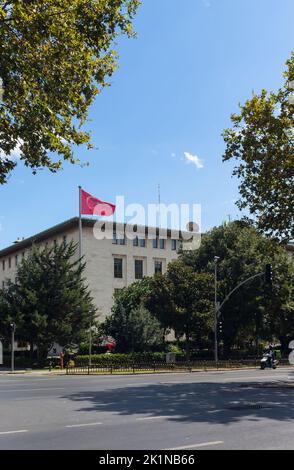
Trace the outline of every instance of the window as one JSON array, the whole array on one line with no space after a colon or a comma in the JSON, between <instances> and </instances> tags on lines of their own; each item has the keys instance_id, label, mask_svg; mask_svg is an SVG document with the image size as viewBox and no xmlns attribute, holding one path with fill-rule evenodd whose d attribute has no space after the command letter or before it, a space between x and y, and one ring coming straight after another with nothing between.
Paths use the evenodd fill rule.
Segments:
<instances>
[{"instance_id":1,"label":"window","mask_svg":"<svg viewBox=\"0 0 294 470\"><path fill-rule=\"evenodd\" d=\"M146 246L146 242L145 238L140 238L139 241L139 246L143 248L147 247Z\"/></svg>"},{"instance_id":2,"label":"window","mask_svg":"<svg viewBox=\"0 0 294 470\"><path fill-rule=\"evenodd\" d=\"M15 266L19 265L18 264L18 255L16 255L15 258Z\"/></svg>"},{"instance_id":3,"label":"window","mask_svg":"<svg viewBox=\"0 0 294 470\"><path fill-rule=\"evenodd\" d=\"M143 277L143 260L135 260L135 279L142 279Z\"/></svg>"},{"instance_id":4,"label":"window","mask_svg":"<svg viewBox=\"0 0 294 470\"><path fill-rule=\"evenodd\" d=\"M8 267L11 268L11 259L9 256L8 263Z\"/></svg>"},{"instance_id":5,"label":"window","mask_svg":"<svg viewBox=\"0 0 294 470\"><path fill-rule=\"evenodd\" d=\"M145 238L140 238L136 237L133 241L133 246L138 247L138 246L144 248L146 247L146 242Z\"/></svg>"},{"instance_id":6,"label":"window","mask_svg":"<svg viewBox=\"0 0 294 470\"><path fill-rule=\"evenodd\" d=\"M165 249L165 240L164 239L160 239L159 242L160 249Z\"/></svg>"},{"instance_id":7,"label":"window","mask_svg":"<svg viewBox=\"0 0 294 470\"><path fill-rule=\"evenodd\" d=\"M118 288L115 288L114 291L114 297L118 296L122 289Z\"/></svg>"},{"instance_id":8,"label":"window","mask_svg":"<svg viewBox=\"0 0 294 470\"><path fill-rule=\"evenodd\" d=\"M123 278L123 260L120 258L114 258L114 277L117 278Z\"/></svg>"},{"instance_id":9,"label":"window","mask_svg":"<svg viewBox=\"0 0 294 470\"><path fill-rule=\"evenodd\" d=\"M156 260L154 264L154 270L155 274L162 274L163 269L163 265L162 261L160 261Z\"/></svg>"},{"instance_id":10,"label":"window","mask_svg":"<svg viewBox=\"0 0 294 470\"><path fill-rule=\"evenodd\" d=\"M63 235L63 243L66 244L67 242L67 236L65 235Z\"/></svg>"},{"instance_id":11,"label":"window","mask_svg":"<svg viewBox=\"0 0 294 470\"><path fill-rule=\"evenodd\" d=\"M5 281L2 281L2 289L6 288L5 287Z\"/></svg>"},{"instance_id":12,"label":"window","mask_svg":"<svg viewBox=\"0 0 294 470\"><path fill-rule=\"evenodd\" d=\"M153 248L156 249L158 248L158 239L156 238L157 239L153 239Z\"/></svg>"},{"instance_id":13,"label":"window","mask_svg":"<svg viewBox=\"0 0 294 470\"><path fill-rule=\"evenodd\" d=\"M22 252L22 257L24 260L25 256L25 252Z\"/></svg>"},{"instance_id":14,"label":"window","mask_svg":"<svg viewBox=\"0 0 294 470\"><path fill-rule=\"evenodd\" d=\"M177 240L173 239L171 241L171 247L172 251L176 251L177 249Z\"/></svg>"},{"instance_id":15,"label":"window","mask_svg":"<svg viewBox=\"0 0 294 470\"><path fill-rule=\"evenodd\" d=\"M126 243L125 237L121 237L123 238L117 236L116 232L113 232L113 239L112 243L118 245L125 245Z\"/></svg>"},{"instance_id":16,"label":"window","mask_svg":"<svg viewBox=\"0 0 294 470\"><path fill-rule=\"evenodd\" d=\"M5 268L5 260L3 260L2 263L2 269L4 272Z\"/></svg>"}]
</instances>

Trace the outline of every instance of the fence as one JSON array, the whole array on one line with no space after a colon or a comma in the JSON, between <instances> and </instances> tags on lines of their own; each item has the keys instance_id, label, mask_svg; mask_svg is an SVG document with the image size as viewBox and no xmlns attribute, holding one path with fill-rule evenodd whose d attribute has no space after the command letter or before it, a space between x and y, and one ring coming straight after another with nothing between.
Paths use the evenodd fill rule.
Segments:
<instances>
[{"instance_id":1,"label":"fence","mask_svg":"<svg viewBox=\"0 0 294 470\"><path fill-rule=\"evenodd\" d=\"M108 362L96 364L92 364L91 366L82 365L68 366L66 370L68 375L83 375L106 374L134 374L139 373L182 372L205 371L209 370L232 369L247 367L260 367L260 358L258 359L219 361L216 365L216 361L196 361L172 363L158 362L132 362L128 363L124 362ZM289 362L285 360L281 360L279 365L289 365Z\"/></svg>"}]
</instances>

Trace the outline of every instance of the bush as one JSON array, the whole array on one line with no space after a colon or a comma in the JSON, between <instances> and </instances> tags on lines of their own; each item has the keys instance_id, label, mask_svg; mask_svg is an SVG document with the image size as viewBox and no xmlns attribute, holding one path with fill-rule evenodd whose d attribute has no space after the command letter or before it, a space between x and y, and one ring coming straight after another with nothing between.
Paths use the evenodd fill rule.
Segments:
<instances>
[{"instance_id":1,"label":"bush","mask_svg":"<svg viewBox=\"0 0 294 470\"><path fill-rule=\"evenodd\" d=\"M91 355L91 361L93 365L97 364L96 365L108 363L116 363L127 364L135 362L139 363L150 362L165 362L166 358L166 353L162 352L160 353L141 353L119 354L111 354ZM75 357L75 362L76 366L88 365L89 361L89 355L79 355Z\"/></svg>"}]
</instances>

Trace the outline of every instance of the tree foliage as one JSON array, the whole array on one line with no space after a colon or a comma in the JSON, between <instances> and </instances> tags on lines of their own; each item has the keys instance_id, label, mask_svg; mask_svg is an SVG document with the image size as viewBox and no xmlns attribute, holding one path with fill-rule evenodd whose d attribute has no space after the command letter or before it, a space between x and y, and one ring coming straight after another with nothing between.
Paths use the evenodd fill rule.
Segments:
<instances>
[{"instance_id":1,"label":"tree foliage","mask_svg":"<svg viewBox=\"0 0 294 470\"><path fill-rule=\"evenodd\" d=\"M183 262L190 266L197 272L214 272L214 257L218 255L218 295L221 302L239 283L256 274L263 273L266 264L271 263L273 267L274 277L272 289L266 286L262 276L245 285L236 292L224 306L222 310L223 331L222 340L224 344L226 353L230 352L232 347L237 344L244 346L246 342L256 344L262 339L269 340L274 338L293 337L294 333L294 318L293 314L294 300L293 282L294 278L293 262L289 258L284 248L277 243L258 233L254 227L248 223L236 221L230 224L217 227L203 236L200 248L194 252L188 252L182 255Z\"/></svg>"},{"instance_id":2,"label":"tree foliage","mask_svg":"<svg viewBox=\"0 0 294 470\"><path fill-rule=\"evenodd\" d=\"M294 237L294 127L294 52L287 64L284 86L275 93L270 93L263 89L259 95L255 94L240 109L240 113L231 115L233 127L224 131L224 138L226 145L224 161L235 159L239 162L233 172L241 181L239 188L241 197L237 204L240 209L249 208L250 213L256 218L257 227L264 232L279 239L288 240Z\"/></svg>"},{"instance_id":3,"label":"tree foliage","mask_svg":"<svg viewBox=\"0 0 294 470\"><path fill-rule=\"evenodd\" d=\"M208 273L197 273L189 266L180 260L169 263L166 274L154 278L154 287L144 301L148 309L159 318L164 326L172 328L178 337L185 336L187 357L189 357L191 339L199 347L201 343L208 335L211 330L213 315L213 276Z\"/></svg>"},{"instance_id":4,"label":"tree foliage","mask_svg":"<svg viewBox=\"0 0 294 470\"><path fill-rule=\"evenodd\" d=\"M161 344L162 340L162 328L158 320L141 304L128 311L118 299L116 307L111 316L107 318L102 327L104 333L113 337L116 341L116 351L121 352L146 352Z\"/></svg>"},{"instance_id":5,"label":"tree foliage","mask_svg":"<svg viewBox=\"0 0 294 470\"><path fill-rule=\"evenodd\" d=\"M74 163L72 145L87 144L91 147L89 134L81 130L81 126L86 122L89 107L98 93L106 86L117 65L117 55L112 45L119 34L133 36L132 21L139 5L137 0L8 0L0 2L0 77L4 91L0 106L0 184L7 182L7 176L16 164L12 154L17 150L25 164L35 170L40 167L46 167L53 171L60 169L64 159Z\"/></svg>"},{"instance_id":6,"label":"tree foliage","mask_svg":"<svg viewBox=\"0 0 294 470\"><path fill-rule=\"evenodd\" d=\"M5 336L9 338L9 325L12 321L16 323L16 333L18 338L38 347L39 353L45 355L52 344L56 342L63 346L68 346L72 344L78 344L83 338L94 318L96 311L89 291L82 276L84 271L85 265L73 260L75 255L76 247L73 243L67 244L63 243L46 249L39 249L34 247L28 257L24 259L18 267L15 282L10 282L6 288L1 292L0 299L1 307L0 330Z\"/></svg>"}]
</instances>

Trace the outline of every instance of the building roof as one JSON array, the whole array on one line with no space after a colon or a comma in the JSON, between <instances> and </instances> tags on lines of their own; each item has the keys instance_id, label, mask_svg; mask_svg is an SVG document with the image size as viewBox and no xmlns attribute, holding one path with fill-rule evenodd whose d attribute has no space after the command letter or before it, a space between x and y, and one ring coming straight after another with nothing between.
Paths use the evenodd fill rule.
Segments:
<instances>
[{"instance_id":1,"label":"building roof","mask_svg":"<svg viewBox=\"0 0 294 470\"><path fill-rule=\"evenodd\" d=\"M78 216L65 221L41 232L25 239L16 242L0 251L0 257L6 256L17 251L20 251L29 247L33 245L32 244L41 242L51 237L59 234L63 232L72 228L78 227Z\"/></svg>"},{"instance_id":2,"label":"building roof","mask_svg":"<svg viewBox=\"0 0 294 470\"><path fill-rule=\"evenodd\" d=\"M0 251L0 258L4 257L19 251L24 250L30 247L35 243L39 243L44 241L55 236L57 236L71 229L78 229L79 223L79 217L74 217L54 226L25 239L15 242L11 245L1 250ZM83 216L82 221L83 227L93 227L97 220L98 219L84 218ZM156 230L156 234L159 235L160 229L156 228L142 226L138 226L138 234L143 231L147 234L148 229ZM128 224L118 223L114 223L113 225L114 231L116 228L121 230L126 228ZM175 233L177 232L170 229L162 229L161 230L167 230L168 236L172 236L173 232Z\"/></svg>"}]
</instances>

